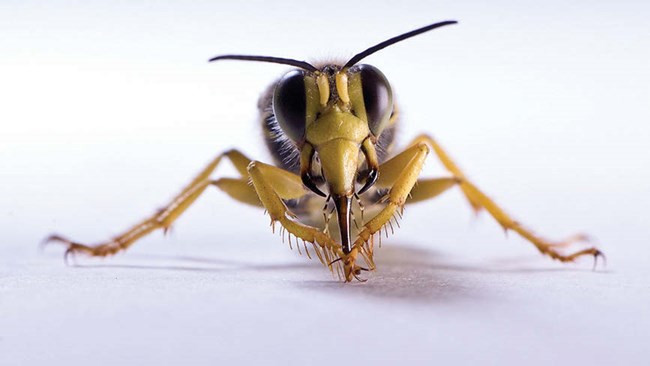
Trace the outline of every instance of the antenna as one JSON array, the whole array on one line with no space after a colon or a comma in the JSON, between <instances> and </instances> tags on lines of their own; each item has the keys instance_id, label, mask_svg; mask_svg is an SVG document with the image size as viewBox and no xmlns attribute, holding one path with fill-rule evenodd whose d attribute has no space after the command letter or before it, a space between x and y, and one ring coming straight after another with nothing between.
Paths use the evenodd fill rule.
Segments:
<instances>
[{"instance_id":1,"label":"antenna","mask_svg":"<svg viewBox=\"0 0 650 366\"><path fill-rule=\"evenodd\" d=\"M405 33L389 39L367 49L351 58L344 66L344 68L350 67L357 63L362 59L378 51L391 45L404 40L415 36L428 31L441 27L458 23L457 21L452 20L435 23L406 33Z\"/></svg>"},{"instance_id":2,"label":"antenna","mask_svg":"<svg viewBox=\"0 0 650 366\"><path fill-rule=\"evenodd\" d=\"M255 61L275 63L279 64L283 64L293 66L309 71L314 72L318 71L318 69L312 65L306 62L292 59L267 56L240 55L222 55L211 58L207 61L211 62L221 60L236 60Z\"/></svg>"}]
</instances>

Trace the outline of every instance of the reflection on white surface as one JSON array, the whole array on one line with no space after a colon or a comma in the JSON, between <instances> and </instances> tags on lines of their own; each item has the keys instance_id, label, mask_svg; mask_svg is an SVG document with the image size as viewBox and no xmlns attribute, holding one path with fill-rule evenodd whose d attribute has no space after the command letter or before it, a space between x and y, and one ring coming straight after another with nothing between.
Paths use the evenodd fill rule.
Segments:
<instances>
[{"instance_id":1,"label":"reflection on white surface","mask_svg":"<svg viewBox=\"0 0 650 366\"><path fill-rule=\"evenodd\" d=\"M537 364L646 364L650 356L644 344L650 334L648 218L650 175L647 141L650 136L650 47L649 6L643 2L506 2L474 3L440 2L403 6L362 3L348 4L336 17L316 15L306 4L186 4L163 2L157 4L52 2L47 4L6 1L0 7L0 213L0 364L155 364L217 364L238 360L321 364L347 361L381 363L403 360L440 363ZM107 238L161 206L216 153L236 146L258 159L269 160L260 143L255 108L258 94L286 70L283 66L230 62L207 64L209 56L234 52L301 58L344 58L397 33L447 18L462 22L394 46L365 60L381 69L393 84L403 115L402 142L423 131L432 132L482 188L519 219L548 237L559 238L578 231L591 233L608 256L609 268L593 273L588 259L568 267L539 257L530 244L511 234L506 240L497 225L485 214L475 221L458 191L408 210L402 227L377 253L379 267L365 284L344 285L334 281L320 265L298 257L268 231L268 218L255 209L237 205L217 191L208 192L183 216L167 239L156 232L127 253L106 260L79 259L79 267L63 267L59 247L38 253L37 243L53 230L90 243ZM432 158L424 174L441 175L440 167ZM227 165L218 174L234 173Z\"/></svg>"}]
</instances>

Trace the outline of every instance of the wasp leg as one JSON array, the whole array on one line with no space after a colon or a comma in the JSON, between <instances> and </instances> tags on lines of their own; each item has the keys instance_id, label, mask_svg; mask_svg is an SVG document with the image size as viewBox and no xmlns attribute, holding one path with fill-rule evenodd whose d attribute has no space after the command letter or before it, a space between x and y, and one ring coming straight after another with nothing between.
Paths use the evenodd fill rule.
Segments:
<instances>
[{"instance_id":1,"label":"wasp leg","mask_svg":"<svg viewBox=\"0 0 650 366\"><path fill-rule=\"evenodd\" d=\"M578 241L586 241L587 237L584 235L575 235L563 241L555 242L547 240L537 235L504 212L503 209L487 196L470 181L455 163L436 141L431 137L427 135L421 135L414 139L413 144L417 146L424 143L430 146L446 169L456 178L461 189L475 212L485 209L502 227L506 231L511 230L516 232L521 236L533 244L541 253L561 262L571 262L584 255L592 255L596 261L599 256L604 257L603 253L593 246L570 254L561 254L557 249ZM421 192L413 192L415 198L415 194Z\"/></svg>"},{"instance_id":2,"label":"wasp leg","mask_svg":"<svg viewBox=\"0 0 650 366\"><path fill-rule=\"evenodd\" d=\"M460 183L461 181L454 177L442 177L444 178L419 179L413 189L411 190L407 204L410 204L423 201L434 198Z\"/></svg>"},{"instance_id":3,"label":"wasp leg","mask_svg":"<svg viewBox=\"0 0 650 366\"><path fill-rule=\"evenodd\" d=\"M272 227L277 221L289 234L312 244L321 262L333 271L332 264L343 256L342 248L329 236L322 231L314 227L306 225L297 221L296 217L286 206L282 199L293 199L302 197L308 193L305 189L300 176L276 167L256 161L249 165L248 170L259 199L271 218Z\"/></svg>"},{"instance_id":4,"label":"wasp leg","mask_svg":"<svg viewBox=\"0 0 650 366\"><path fill-rule=\"evenodd\" d=\"M246 178L220 178L220 179L211 181L210 184L215 186L223 191L237 201L258 207L263 207L254 188L250 183L250 179Z\"/></svg>"},{"instance_id":5,"label":"wasp leg","mask_svg":"<svg viewBox=\"0 0 650 366\"><path fill-rule=\"evenodd\" d=\"M379 168L379 177L375 185L379 188L392 188L403 169L413 158L417 146L414 145L383 163ZM420 179L412 189L409 195L408 204L436 197L450 188L460 183L460 179L453 177L441 177L443 178L424 179Z\"/></svg>"},{"instance_id":6,"label":"wasp leg","mask_svg":"<svg viewBox=\"0 0 650 366\"><path fill-rule=\"evenodd\" d=\"M388 224L395 214L401 214L404 205L417 180L429 150L428 146L424 142L412 146L394 158L379 166L380 175L376 184L379 188L390 184L390 190L385 197L385 207L365 224L360 231L348 258L344 258L346 266L346 280L350 281L360 268L352 266L348 271L348 260L354 265L354 260L359 253L364 254L364 258L369 257L370 261L369 265L373 268L372 257L368 255L367 244L372 240L372 236Z\"/></svg>"},{"instance_id":7,"label":"wasp leg","mask_svg":"<svg viewBox=\"0 0 650 366\"><path fill-rule=\"evenodd\" d=\"M165 207L159 210L155 214L135 225L125 232L108 241L92 246L86 245L72 241L58 235L52 235L44 242L59 242L67 245L66 256L76 253L82 253L93 256L104 256L111 255L126 249L136 241L142 237L157 229L168 230L172 224L205 190L211 184L217 185L232 196L236 195L228 181L224 179L217 181L212 181L208 178L216 169L224 157L228 158L243 177L248 177L247 167L251 160L237 150L231 150L221 154L214 159Z\"/></svg>"}]
</instances>

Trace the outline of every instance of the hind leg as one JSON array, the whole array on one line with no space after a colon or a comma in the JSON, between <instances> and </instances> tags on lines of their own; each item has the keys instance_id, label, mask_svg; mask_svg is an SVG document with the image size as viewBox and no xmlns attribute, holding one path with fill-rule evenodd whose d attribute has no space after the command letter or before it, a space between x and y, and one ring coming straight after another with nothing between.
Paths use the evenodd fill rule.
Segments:
<instances>
[{"instance_id":1,"label":"hind leg","mask_svg":"<svg viewBox=\"0 0 650 366\"><path fill-rule=\"evenodd\" d=\"M96 245L85 245L55 234L47 238L45 242L58 242L68 246L65 253L66 259L70 254L81 253L93 256L104 256L111 255L128 248L139 239L158 229L166 231L181 214L186 211L205 190L210 185L214 185L220 188L233 197L243 202L254 204L257 197L251 186L246 189L248 177L247 167L251 160L237 150L231 150L221 154L214 159L177 195L172 199L170 203L151 216L143 220L122 233L111 239ZM223 158L228 158L243 177L239 179L229 179L225 178L215 181L210 180L210 176L220 164ZM258 199L256 205L260 205Z\"/></svg>"},{"instance_id":2,"label":"hind leg","mask_svg":"<svg viewBox=\"0 0 650 366\"><path fill-rule=\"evenodd\" d=\"M604 257L603 253L593 246L568 254L561 253L558 249L568 246L573 243L587 240L587 235L575 235L561 241L554 241L548 240L538 235L514 219L469 180L457 165L434 139L427 135L422 135L413 140L413 146L424 143L430 146L440 161L453 176L473 209L478 212L484 209L500 224L505 231L512 230L530 242L543 254L563 262L571 262L582 256L589 255L593 256L595 262L599 256ZM417 201L435 197L445 186L444 182L424 181L418 183L413 193Z\"/></svg>"}]
</instances>

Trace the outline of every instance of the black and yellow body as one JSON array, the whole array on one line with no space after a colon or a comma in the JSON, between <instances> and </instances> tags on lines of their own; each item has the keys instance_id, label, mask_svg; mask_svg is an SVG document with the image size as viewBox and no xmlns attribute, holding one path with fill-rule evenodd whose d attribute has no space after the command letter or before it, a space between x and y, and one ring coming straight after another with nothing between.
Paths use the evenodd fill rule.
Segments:
<instances>
[{"instance_id":1,"label":"black and yellow body","mask_svg":"<svg viewBox=\"0 0 650 366\"><path fill-rule=\"evenodd\" d=\"M324 265L340 274L346 282L358 277L361 270L374 270L374 238L392 232L406 205L430 199L453 187L459 187L475 211L485 210L506 230L514 231L533 244L542 253L562 262L572 261L584 255L602 256L602 252L591 246L569 254L562 254L560 249L576 241L586 241L582 234L560 242L545 240L514 220L472 183L436 141L428 135L417 136L402 152L392 154L398 117L390 84L380 70L367 64L359 64L360 60L390 45L431 30L457 22L446 20L396 36L367 49L341 64L327 64L317 67L303 61L265 56L230 55L217 56L210 60L240 60L278 63L296 67L270 87L260 100L259 107L266 143L275 161L275 165L266 164L249 158L237 150L229 150L217 156L164 208L112 239L94 246L83 245L53 234L48 240L67 244L66 254L83 253L95 256L106 256L126 249L141 237L157 229L167 230L178 217L210 186L217 187L237 201L263 208L270 216L273 230L278 223L283 236L286 231L290 246L293 240L299 251L301 242L307 255L311 257L308 245ZM431 150L447 170L447 175L439 178L420 178L421 169ZM237 169L239 177L213 179L212 175L224 158L229 159ZM356 263L360 256L365 263L365 268Z\"/></svg>"}]
</instances>

